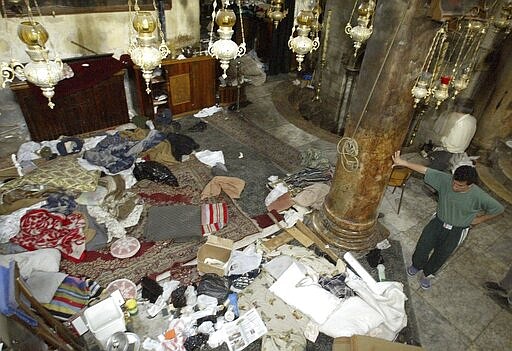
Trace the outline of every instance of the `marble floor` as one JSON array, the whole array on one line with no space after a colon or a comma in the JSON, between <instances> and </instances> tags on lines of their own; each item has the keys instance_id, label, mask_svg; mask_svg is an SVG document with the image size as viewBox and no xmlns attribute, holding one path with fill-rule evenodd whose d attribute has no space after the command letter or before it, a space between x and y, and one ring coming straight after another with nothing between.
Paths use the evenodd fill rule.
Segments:
<instances>
[{"instance_id":1,"label":"marble floor","mask_svg":"<svg viewBox=\"0 0 512 351\"><path fill-rule=\"evenodd\" d=\"M504 214L498 218L480 225L471 230L467 239L434 278L432 288L427 291L420 288L417 277L409 278L411 294L408 301L414 308L422 344L426 350L432 351L481 350L512 350L512 313L502 308L489 297L482 285L485 281L502 279L512 262L512 209L509 205ZM390 230L390 238L400 241L406 264L410 264L411 256L422 229L435 209L437 203L422 190L423 181L419 178L411 177L406 186L399 215L396 213L400 196L400 189L392 193L392 188L387 188L379 210L385 216L379 220ZM289 145L300 150L315 148L320 150L335 164L337 157L336 144L321 139L291 124L278 112L272 100L272 93L277 85L284 80L293 80L291 76L283 75L269 78L263 86L248 86L246 91L248 98L252 103L239 112L270 133L280 138Z\"/></svg>"},{"instance_id":2,"label":"marble floor","mask_svg":"<svg viewBox=\"0 0 512 351\"><path fill-rule=\"evenodd\" d=\"M504 215L492 221L480 225L472 229L468 238L439 273L435 279L431 290L425 291L421 289L416 278L410 278L408 282L412 293L408 301L414 308L422 345L428 351L445 350L512 350L512 313L502 308L487 295L482 285L486 280L500 280L511 264L512 240L512 208L508 206ZM240 113L270 133L280 138L289 145L300 150L311 148L319 149L335 164L337 159L336 144L319 138L291 124L279 113L274 104L271 95L275 87L284 80L292 81L294 77L285 75L270 77L262 87L247 86L247 96L252 103L233 114ZM421 230L436 207L435 200L426 195L422 189L422 180L414 177L409 180L405 190L400 215L396 213L401 190L392 193L391 189L387 189L379 209L385 216L379 220L390 230L390 238L401 241L405 261L408 264ZM21 112L7 89L3 89L0 98L0 133L0 153L7 155L16 149L20 142L24 141L26 132ZM5 131L15 125L22 125L14 133Z\"/></svg>"}]
</instances>

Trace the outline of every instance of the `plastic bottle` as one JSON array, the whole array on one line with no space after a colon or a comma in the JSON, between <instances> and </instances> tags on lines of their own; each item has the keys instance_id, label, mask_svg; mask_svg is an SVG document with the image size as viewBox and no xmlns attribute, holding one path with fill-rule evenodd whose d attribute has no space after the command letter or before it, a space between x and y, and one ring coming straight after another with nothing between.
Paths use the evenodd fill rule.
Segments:
<instances>
[{"instance_id":1,"label":"plastic bottle","mask_svg":"<svg viewBox=\"0 0 512 351\"><path fill-rule=\"evenodd\" d=\"M379 281L382 281L381 282L386 280L385 270L385 266L383 264L379 264L378 263L377 268L378 273Z\"/></svg>"}]
</instances>

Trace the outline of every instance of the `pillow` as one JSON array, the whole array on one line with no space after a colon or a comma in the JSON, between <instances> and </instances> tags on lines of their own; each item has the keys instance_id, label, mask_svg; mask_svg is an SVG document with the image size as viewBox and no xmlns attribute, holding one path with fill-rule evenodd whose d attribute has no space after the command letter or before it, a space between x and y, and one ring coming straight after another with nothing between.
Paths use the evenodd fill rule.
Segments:
<instances>
[{"instance_id":1,"label":"pillow","mask_svg":"<svg viewBox=\"0 0 512 351\"><path fill-rule=\"evenodd\" d=\"M364 335L384 322L384 320L382 316L362 299L356 296L357 297L351 297L343 301L339 306L320 327L320 331L325 334L334 338L341 337L349 337L353 335Z\"/></svg>"},{"instance_id":2,"label":"pillow","mask_svg":"<svg viewBox=\"0 0 512 351\"><path fill-rule=\"evenodd\" d=\"M88 171L81 167L78 162L76 156L70 155L71 156L59 157L50 161L24 176L11 181L7 183L1 188L2 192L8 190L21 187L25 185L43 185L56 188L62 188L67 190L86 191L95 191L100 174L99 171Z\"/></svg>"},{"instance_id":3,"label":"pillow","mask_svg":"<svg viewBox=\"0 0 512 351\"><path fill-rule=\"evenodd\" d=\"M16 261L20 270L20 275L25 279L29 277L32 273L32 271L55 272L59 271L61 256L60 251L54 248L46 248L33 251L29 251L16 254L4 255L0 255L0 265L7 266L11 260Z\"/></svg>"}]
</instances>

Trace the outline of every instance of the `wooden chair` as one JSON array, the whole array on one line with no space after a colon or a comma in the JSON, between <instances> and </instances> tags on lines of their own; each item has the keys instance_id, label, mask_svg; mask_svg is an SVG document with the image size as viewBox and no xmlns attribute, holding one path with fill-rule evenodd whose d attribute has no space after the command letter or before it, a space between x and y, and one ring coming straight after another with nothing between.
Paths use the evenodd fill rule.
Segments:
<instances>
[{"instance_id":1,"label":"wooden chair","mask_svg":"<svg viewBox=\"0 0 512 351\"><path fill-rule=\"evenodd\" d=\"M405 186L407 181L412 173L412 170L406 167L399 166L395 166L393 169L388 182L388 186L394 187L392 193L394 193L397 188L401 188L401 193L398 207L397 214L399 214L403 197Z\"/></svg>"},{"instance_id":2,"label":"wooden chair","mask_svg":"<svg viewBox=\"0 0 512 351\"><path fill-rule=\"evenodd\" d=\"M14 297L19 309L33 320L37 321L37 325L33 326L28 323L14 314L8 317L18 322L56 350L67 351L84 351L88 349L84 341L77 336L60 321L55 318L34 297L30 292L20 276L17 264L14 268Z\"/></svg>"}]
</instances>

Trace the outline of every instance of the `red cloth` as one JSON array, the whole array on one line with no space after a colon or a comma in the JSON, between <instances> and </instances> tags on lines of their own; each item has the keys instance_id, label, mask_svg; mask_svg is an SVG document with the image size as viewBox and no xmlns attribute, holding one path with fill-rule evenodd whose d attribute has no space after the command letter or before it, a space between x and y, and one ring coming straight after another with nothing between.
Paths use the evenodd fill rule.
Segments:
<instances>
[{"instance_id":1,"label":"red cloth","mask_svg":"<svg viewBox=\"0 0 512 351\"><path fill-rule=\"evenodd\" d=\"M74 261L79 261L84 257L85 245L85 236L83 230L85 226L85 221L79 213L73 213L68 216L58 213L54 213L50 212L45 209L35 209L27 212L20 220L20 231L18 235L9 240L14 243L19 245L31 251L44 248L56 248L62 253L64 257Z\"/></svg>"},{"instance_id":2,"label":"red cloth","mask_svg":"<svg viewBox=\"0 0 512 351\"><path fill-rule=\"evenodd\" d=\"M270 218L268 213L266 214L259 215L251 218L256 221L258 225L261 229L268 227L276 223ZM284 219L284 217L276 211L274 210L273 209L270 213L275 217L278 222Z\"/></svg>"}]
</instances>

